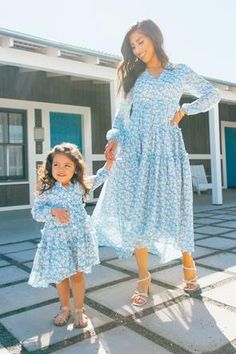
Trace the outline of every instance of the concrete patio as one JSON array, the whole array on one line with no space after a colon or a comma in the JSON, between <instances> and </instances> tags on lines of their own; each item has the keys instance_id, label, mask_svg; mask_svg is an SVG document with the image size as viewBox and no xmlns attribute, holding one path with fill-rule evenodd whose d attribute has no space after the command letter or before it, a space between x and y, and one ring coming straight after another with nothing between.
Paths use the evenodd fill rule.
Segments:
<instances>
[{"instance_id":1,"label":"concrete patio","mask_svg":"<svg viewBox=\"0 0 236 354\"><path fill-rule=\"evenodd\" d=\"M34 289L26 284L40 235L40 225L32 221L29 210L10 212L1 212L0 217L0 354L17 353L100 354L108 353L119 354L125 351L132 354L203 353L215 353L219 354L236 353L236 191L224 191L224 206L214 206L210 204L211 193L194 197L194 217L196 248L194 255L198 269L199 282L203 290L202 296L191 298L182 291L182 268L179 260L160 267L157 266L156 256L150 255L149 264L152 276L153 290L149 303L142 308L134 308L129 302L137 277L134 259L122 261L118 260L112 250L107 248L100 248L101 264L95 268L92 274L87 276L86 311L90 319L89 326L85 329L73 329L71 322L65 327L57 328L52 325L52 319L60 307L54 286L47 289Z\"/></svg>"}]
</instances>

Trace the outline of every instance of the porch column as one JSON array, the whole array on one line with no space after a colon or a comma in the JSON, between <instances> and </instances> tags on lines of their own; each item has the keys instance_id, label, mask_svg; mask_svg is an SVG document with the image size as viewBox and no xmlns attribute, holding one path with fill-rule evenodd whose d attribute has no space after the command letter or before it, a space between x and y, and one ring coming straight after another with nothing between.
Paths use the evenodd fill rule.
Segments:
<instances>
[{"instance_id":1,"label":"porch column","mask_svg":"<svg viewBox=\"0 0 236 354\"><path fill-rule=\"evenodd\" d=\"M210 137L210 141L211 163L212 186L212 204L219 205L223 204L222 191L222 184L221 169L220 146L219 122L219 108L218 104L209 111L209 119Z\"/></svg>"},{"instance_id":2,"label":"porch column","mask_svg":"<svg viewBox=\"0 0 236 354\"><path fill-rule=\"evenodd\" d=\"M115 81L110 81L110 100L111 116L111 122L113 122L115 117L116 103L116 86Z\"/></svg>"}]
</instances>

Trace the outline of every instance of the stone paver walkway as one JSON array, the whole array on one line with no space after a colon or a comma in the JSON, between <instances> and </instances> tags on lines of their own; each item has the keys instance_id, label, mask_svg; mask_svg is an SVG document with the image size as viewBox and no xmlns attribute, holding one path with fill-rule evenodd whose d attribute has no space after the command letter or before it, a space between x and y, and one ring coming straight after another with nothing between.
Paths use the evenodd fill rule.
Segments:
<instances>
[{"instance_id":1,"label":"stone paver walkway","mask_svg":"<svg viewBox=\"0 0 236 354\"><path fill-rule=\"evenodd\" d=\"M27 285L27 280L38 241L38 237L24 239L21 237L20 241L8 242L2 234L0 240L0 354L18 353L99 354L109 353L120 354L125 352L130 354L205 353L223 354L236 353L236 207L225 208L195 213L195 228L196 250L194 255L198 269L199 281L203 290L202 296L191 298L182 291L182 268L179 260L163 266L158 266L156 256L150 255L149 263L152 276L153 290L149 303L142 308L136 308L131 305L129 300L135 285L137 276L134 258L122 261L118 260L112 250L107 248L100 248L101 264L95 268L93 273L87 276L86 311L90 319L89 326L85 329L73 329L71 322L65 327L60 328L52 326L52 319L60 307L54 286L47 289L34 289Z\"/></svg>"}]
</instances>

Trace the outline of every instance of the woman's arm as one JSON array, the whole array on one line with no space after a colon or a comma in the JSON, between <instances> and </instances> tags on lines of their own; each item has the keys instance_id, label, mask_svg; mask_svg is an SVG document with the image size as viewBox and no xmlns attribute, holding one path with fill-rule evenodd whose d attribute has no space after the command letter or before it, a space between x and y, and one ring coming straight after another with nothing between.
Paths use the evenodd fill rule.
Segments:
<instances>
[{"instance_id":1,"label":"woman's arm","mask_svg":"<svg viewBox=\"0 0 236 354\"><path fill-rule=\"evenodd\" d=\"M184 87L183 85L184 92L199 97L191 103L184 103L181 108L187 115L192 115L197 114L201 112L205 112L209 110L220 101L220 96L219 92L211 83L206 80L201 76L195 73L191 68L184 64L180 64L184 82Z\"/></svg>"},{"instance_id":2,"label":"woman's arm","mask_svg":"<svg viewBox=\"0 0 236 354\"><path fill-rule=\"evenodd\" d=\"M114 140L118 143L122 145L124 144L126 134L126 130L125 126L129 118L131 110L132 104L132 92L130 92L127 97L122 100L119 106L118 112L116 114L112 127L107 133L106 137L108 141Z\"/></svg>"}]
</instances>

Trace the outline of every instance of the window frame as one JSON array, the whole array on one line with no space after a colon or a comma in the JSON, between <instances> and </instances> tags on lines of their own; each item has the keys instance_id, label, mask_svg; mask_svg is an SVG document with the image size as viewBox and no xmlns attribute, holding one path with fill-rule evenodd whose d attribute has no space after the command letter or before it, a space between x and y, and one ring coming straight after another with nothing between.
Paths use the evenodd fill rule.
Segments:
<instances>
[{"instance_id":1,"label":"window frame","mask_svg":"<svg viewBox=\"0 0 236 354\"><path fill-rule=\"evenodd\" d=\"M0 112L5 113L7 113L7 122L8 132L7 130L8 138L8 142L0 142L0 146L3 146L4 153L6 151L6 147L9 146L22 146L23 169L23 174L18 176L10 175L12 176L0 176L0 182L8 182L23 181L27 180L28 176L28 167L27 169L28 164L27 147L28 149L27 132L27 114L26 110L16 109L4 108L0 107ZM17 113L22 115L23 138L23 143L10 143L9 128L9 121L10 117L8 116L12 113Z\"/></svg>"}]
</instances>

